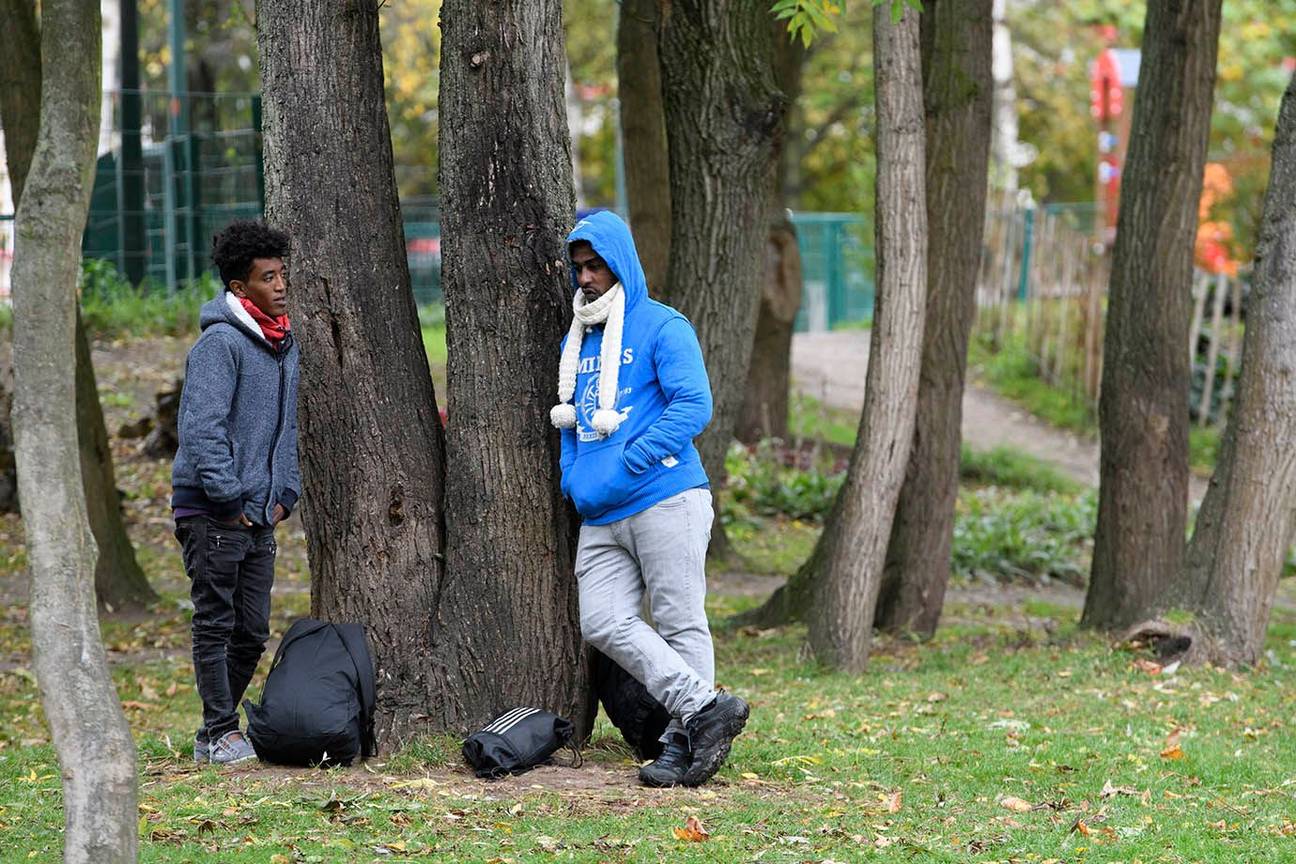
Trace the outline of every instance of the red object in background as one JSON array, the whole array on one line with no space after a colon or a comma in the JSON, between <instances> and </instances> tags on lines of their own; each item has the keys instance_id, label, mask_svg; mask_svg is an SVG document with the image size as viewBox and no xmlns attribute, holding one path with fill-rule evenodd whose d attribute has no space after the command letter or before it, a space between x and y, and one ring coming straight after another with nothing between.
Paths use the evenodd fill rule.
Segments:
<instances>
[{"instance_id":1,"label":"red object in background","mask_svg":"<svg viewBox=\"0 0 1296 864\"><path fill-rule=\"evenodd\" d=\"M1113 119L1120 116L1123 110L1124 93L1121 83L1120 68L1116 56L1110 48L1102 50L1091 70L1091 115L1100 122Z\"/></svg>"}]
</instances>

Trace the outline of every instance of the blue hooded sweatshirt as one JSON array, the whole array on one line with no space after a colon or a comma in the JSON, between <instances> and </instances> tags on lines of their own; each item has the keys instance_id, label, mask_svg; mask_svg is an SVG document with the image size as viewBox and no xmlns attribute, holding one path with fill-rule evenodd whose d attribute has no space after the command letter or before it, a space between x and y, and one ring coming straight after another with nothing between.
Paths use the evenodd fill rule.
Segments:
<instances>
[{"instance_id":1,"label":"blue hooded sweatshirt","mask_svg":"<svg viewBox=\"0 0 1296 864\"><path fill-rule=\"evenodd\" d=\"M200 316L201 335L188 354L178 419L179 446L173 465L173 508L195 509L228 521L244 513L253 524L271 526L274 504L279 503L290 513L300 494L297 449L297 399L299 350L290 332L276 350L251 323L234 314L223 293L202 306Z\"/></svg>"},{"instance_id":2,"label":"blue hooded sweatshirt","mask_svg":"<svg viewBox=\"0 0 1296 864\"><path fill-rule=\"evenodd\" d=\"M561 430L562 491L572 499L586 524L601 525L629 517L685 490L709 485L693 440L706 426L712 417L712 396L701 350L691 323L675 309L649 298L644 273L628 226L612 212L601 211L579 222L567 238L568 244L585 240L601 256L621 283L626 302L616 408L624 418L616 431L604 439L594 430L592 420L598 405L600 354L604 328L600 325L584 333L574 401L577 413L577 428Z\"/></svg>"}]
</instances>

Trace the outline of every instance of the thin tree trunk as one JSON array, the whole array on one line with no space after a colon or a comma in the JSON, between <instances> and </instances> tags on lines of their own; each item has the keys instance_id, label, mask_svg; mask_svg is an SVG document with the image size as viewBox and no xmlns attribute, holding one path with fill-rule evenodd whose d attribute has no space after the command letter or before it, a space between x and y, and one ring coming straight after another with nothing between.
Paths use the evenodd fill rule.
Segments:
<instances>
[{"instance_id":1,"label":"thin tree trunk","mask_svg":"<svg viewBox=\"0 0 1296 864\"><path fill-rule=\"evenodd\" d=\"M35 148L40 114L41 70L39 30L33 0L0 0L0 33L6 34L4 51L0 51L0 126L4 133L6 163L16 208L19 201ZM0 512L15 512L18 508L18 491L10 416L11 395L6 392L6 381L0 379Z\"/></svg>"},{"instance_id":2,"label":"thin tree trunk","mask_svg":"<svg viewBox=\"0 0 1296 864\"><path fill-rule=\"evenodd\" d=\"M748 444L765 437L788 440L788 411L792 337L795 320L802 298L802 269L796 231L787 213L788 150L792 143L789 136L780 136L777 142L775 182L771 194L770 214L771 220L767 239L764 276L746 385L736 427L736 436ZM801 81L806 52L801 41L789 38L785 22L771 17L775 79L788 105L788 116L792 115L801 95Z\"/></svg>"},{"instance_id":3,"label":"thin tree trunk","mask_svg":"<svg viewBox=\"0 0 1296 864\"><path fill-rule=\"evenodd\" d=\"M96 597L109 611L150 603L157 598L136 558L122 515L111 450L97 388L87 336L78 310L76 317L76 406L81 470L90 524L98 550L95 578Z\"/></svg>"},{"instance_id":4,"label":"thin tree trunk","mask_svg":"<svg viewBox=\"0 0 1296 864\"><path fill-rule=\"evenodd\" d=\"M992 0L927 0L920 20L926 124L926 210L928 221L926 321L914 440L892 530L876 617L880 629L929 637L936 631L949 576L960 460L962 400L985 216L993 83L991 72Z\"/></svg>"},{"instance_id":5,"label":"thin tree trunk","mask_svg":"<svg viewBox=\"0 0 1296 864\"><path fill-rule=\"evenodd\" d=\"M1148 0L1142 59L1113 257L1100 398L1101 476L1093 565L1081 624L1100 629L1120 629L1148 617L1182 570L1188 490L1189 358L1185 351L1191 314L1191 270L1204 163L1208 141L1222 0Z\"/></svg>"},{"instance_id":6,"label":"thin tree trunk","mask_svg":"<svg viewBox=\"0 0 1296 864\"><path fill-rule=\"evenodd\" d=\"M652 297L662 297L666 289L670 251L671 209L669 158L658 51L658 0L622 0L619 14L617 38L617 65L619 110L624 158L629 222Z\"/></svg>"},{"instance_id":7,"label":"thin tree trunk","mask_svg":"<svg viewBox=\"0 0 1296 864\"><path fill-rule=\"evenodd\" d=\"M822 563L813 580L813 601L808 623L810 643L819 661L855 674L867 664L874 614L893 519L913 439L924 331L927 248L924 165L923 91L917 10L906 7L898 24L892 22L889 3L874 10L874 66L877 113L877 193L876 244L878 289L864 404L858 437L846 479L815 553Z\"/></svg>"},{"instance_id":8,"label":"thin tree trunk","mask_svg":"<svg viewBox=\"0 0 1296 864\"><path fill-rule=\"evenodd\" d=\"M1218 466L1198 513L1194 535L1189 545L1183 587L1171 594L1187 598L1198 614L1193 650L1194 658L1228 666L1253 665L1261 656L1271 607L1296 521L1296 83L1293 79L1284 96L1279 114L1244 339L1244 363Z\"/></svg>"},{"instance_id":9,"label":"thin tree trunk","mask_svg":"<svg viewBox=\"0 0 1296 864\"><path fill-rule=\"evenodd\" d=\"M95 581L98 601L111 609L142 605L157 599L137 561L121 515L108 437L95 381L88 340L78 310L76 332L77 423L83 477L90 522L99 550ZM14 34L12 57L29 66L21 66L8 59L0 60L0 123L4 127L6 158L12 170L10 180L15 202L20 203L35 144L35 133L40 111L41 74L39 52L39 32L30 4L22 0L0 0L0 19ZM0 381L0 512L17 509L17 488L7 401Z\"/></svg>"},{"instance_id":10,"label":"thin tree trunk","mask_svg":"<svg viewBox=\"0 0 1296 864\"><path fill-rule=\"evenodd\" d=\"M589 733L595 708L580 632L574 571L575 520L560 491L558 465L559 436L548 421L558 377L559 343L570 315L571 292L564 239L573 221L573 194L563 90L564 47L561 0L483 4L474 0L445 0L442 6L440 168L447 318L449 408L446 565L453 577L441 595L434 641L450 689L463 694L454 709L463 723L474 723L521 704L542 706L575 720L580 738Z\"/></svg>"},{"instance_id":11,"label":"thin tree trunk","mask_svg":"<svg viewBox=\"0 0 1296 864\"><path fill-rule=\"evenodd\" d=\"M31 622L34 666L63 779L65 862L134 862L138 840L134 743L112 684L98 626L94 592L95 542L88 523L77 445L75 363L76 286L80 257L80 241L92 189L100 97L100 25L98 4L61 0L46 0L42 7L44 72L40 129L23 202L17 214L18 254L13 267L15 399L13 414L26 546L32 575Z\"/></svg>"},{"instance_id":12,"label":"thin tree trunk","mask_svg":"<svg viewBox=\"0 0 1296 864\"><path fill-rule=\"evenodd\" d=\"M763 438L789 439L790 353L795 320L802 298L802 271L796 229L780 207L771 212L778 217L770 229L766 245L766 269L743 402L736 429L736 437L745 443L754 443Z\"/></svg>"},{"instance_id":13,"label":"thin tree trunk","mask_svg":"<svg viewBox=\"0 0 1296 864\"><path fill-rule=\"evenodd\" d=\"M426 720L439 729L461 694L443 691L430 645L436 634L435 610L444 585L443 536L444 443L409 280L384 97L377 0L263 0L256 9L262 67L268 217L292 235L290 308L302 352L299 446L305 498L303 509L312 579L312 614L334 620L359 621L366 626L378 673L378 733L384 750L400 744Z\"/></svg>"},{"instance_id":14,"label":"thin tree trunk","mask_svg":"<svg viewBox=\"0 0 1296 864\"><path fill-rule=\"evenodd\" d=\"M724 485L724 457L732 438L743 399L764 272L764 247L769 229L769 204L786 103L773 77L771 28L767 4L734 0L676 0L664 8L659 49L669 144L672 220L669 274L665 299L689 318L699 336L713 393L713 421L696 442L712 485ZM713 530L712 554L726 549L723 530Z\"/></svg>"}]
</instances>

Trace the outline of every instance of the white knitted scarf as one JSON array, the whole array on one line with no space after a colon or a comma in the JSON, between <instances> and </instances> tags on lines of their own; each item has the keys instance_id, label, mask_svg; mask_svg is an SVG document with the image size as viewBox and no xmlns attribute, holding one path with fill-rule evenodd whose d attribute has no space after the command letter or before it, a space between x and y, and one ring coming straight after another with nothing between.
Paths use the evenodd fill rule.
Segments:
<instances>
[{"instance_id":1,"label":"white knitted scarf","mask_svg":"<svg viewBox=\"0 0 1296 864\"><path fill-rule=\"evenodd\" d=\"M596 300L585 302L583 291L577 290L573 302L573 319L560 362L558 389L559 403L551 409L551 422L559 429L575 428L578 415L572 401L575 393L583 336L586 330L600 323L605 324L600 354L598 409L591 418L594 429L602 437L610 436L618 427L622 418L615 408L625 312L625 292L618 282Z\"/></svg>"}]
</instances>

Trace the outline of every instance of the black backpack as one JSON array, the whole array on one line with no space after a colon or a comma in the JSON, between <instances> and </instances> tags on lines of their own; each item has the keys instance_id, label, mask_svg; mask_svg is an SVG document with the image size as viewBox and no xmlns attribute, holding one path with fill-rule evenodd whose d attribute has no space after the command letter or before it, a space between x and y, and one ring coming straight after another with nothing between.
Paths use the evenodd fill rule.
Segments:
<instances>
[{"instance_id":1,"label":"black backpack","mask_svg":"<svg viewBox=\"0 0 1296 864\"><path fill-rule=\"evenodd\" d=\"M479 778L492 779L511 774L521 774L539 765L547 764L553 754L570 743L575 728L569 720L544 710L527 707L520 707L504 713L484 728L468 736L462 746L462 754Z\"/></svg>"},{"instance_id":2,"label":"black backpack","mask_svg":"<svg viewBox=\"0 0 1296 864\"><path fill-rule=\"evenodd\" d=\"M597 695L608 717L641 761L657 759L664 746L659 739L672 719L667 709L654 698L639 681L608 657L597 651L593 651L593 671Z\"/></svg>"},{"instance_id":3,"label":"black backpack","mask_svg":"<svg viewBox=\"0 0 1296 864\"><path fill-rule=\"evenodd\" d=\"M377 753L374 732L375 678L363 628L358 624L338 624L302 618L292 624L276 652L263 689L261 705L243 702L248 719L248 736L260 760L270 763L313 766L348 765L357 758L366 759Z\"/></svg>"}]
</instances>

